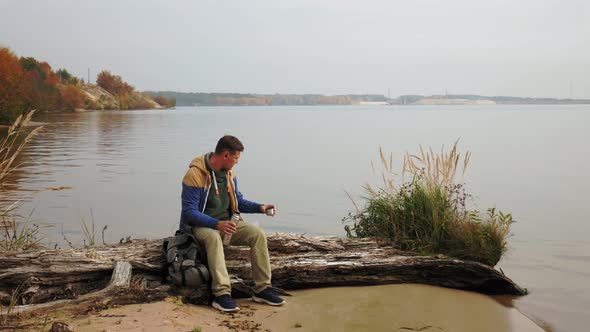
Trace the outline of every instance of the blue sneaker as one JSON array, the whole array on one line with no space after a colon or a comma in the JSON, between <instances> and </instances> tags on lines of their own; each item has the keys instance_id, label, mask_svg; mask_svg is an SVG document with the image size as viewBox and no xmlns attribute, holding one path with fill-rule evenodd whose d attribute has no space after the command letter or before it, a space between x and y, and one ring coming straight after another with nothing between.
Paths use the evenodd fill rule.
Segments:
<instances>
[{"instance_id":1,"label":"blue sneaker","mask_svg":"<svg viewBox=\"0 0 590 332\"><path fill-rule=\"evenodd\" d=\"M259 293L255 293L252 297L253 302L264 303L274 306L280 306L286 303L282 298L280 298L272 288L267 288Z\"/></svg>"},{"instance_id":2,"label":"blue sneaker","mask_svg":"<svg viewBox=\"0 0 590 332\"><path fill-rule=\"evenodd\" d=\"M211 306L223 312L236 312L240 310L233 298L229 295L228 294L224 294L215 298Z\"/></svg>"}]
</instances>

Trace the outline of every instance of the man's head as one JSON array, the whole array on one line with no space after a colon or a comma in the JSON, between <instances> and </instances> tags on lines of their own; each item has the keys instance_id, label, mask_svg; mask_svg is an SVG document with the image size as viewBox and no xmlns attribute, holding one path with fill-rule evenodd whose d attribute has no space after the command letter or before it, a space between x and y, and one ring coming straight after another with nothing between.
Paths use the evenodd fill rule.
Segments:
<instances>
[{"instance_id":1,"label":"man's head","mask_svg":"<svg viewBox=\"0 0 590 332\"><path fill-rule=\"evenodd\" d=\"M221 163L220 165L222 169L228 170L232 169L234 165L238 163L241 153L244 149L243 145L239 139L233 136L229 135L224 135L218 142L215 150L215 154L219 159Z\"/></svg>"}]
</instances>

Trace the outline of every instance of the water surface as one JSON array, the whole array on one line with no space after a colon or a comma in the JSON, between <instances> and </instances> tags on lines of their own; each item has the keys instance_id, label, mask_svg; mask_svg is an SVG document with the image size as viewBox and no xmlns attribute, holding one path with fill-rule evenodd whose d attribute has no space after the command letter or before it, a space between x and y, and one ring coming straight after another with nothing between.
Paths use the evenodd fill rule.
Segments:
<instances>
[{"instance_id":1,"label":"water surface","mask_svg":"<svg viewBox=\"0 0 590 332\"><path fill-rule=\"evenodd\" d=\"M545 321L557 331L585 331L586 308L590 308L590 248L588 216L590 212L590 185L588 143L590 139L590 110L589 106L431 106L237 107L183 108L161 111L113 111L65 114L40 114L34 120L48 122L43 132L27 147L22 156L24 164L11 178L11 184L1 193L0 201L9 202L18 199L23 200L22 214L32 214L33 221L55 225L44 232L47 243L65 247L64 236L75 244L82 244L82 221L95 224L97 242L102 242L101 231L106 224L105 241L111 243L128 236L135 238L158 238L174 233L179 220L181 181L191 159L213 149L218 138L225 134L239 136L246 148L236 169L241 190L249 200L278 205L275 219L257 215L247 218L270 232L283 231L316 234L344 235L342 220L353 207L346 193L358 198L363 194L361 185L380 179L371 172L371 161L378 162L378 146L393 154L395 164L400 165L404 151L417 152L420 144L437 148L451 145L460 137L460 149L472 151L472 156L465 182L479 210L494 207L512 213L517 221L510 242L511 250L497 266L532 293L515 302L526 315ZM64 190L51 190L59 187L72 187Z\"/></svg>"}]
</instances>

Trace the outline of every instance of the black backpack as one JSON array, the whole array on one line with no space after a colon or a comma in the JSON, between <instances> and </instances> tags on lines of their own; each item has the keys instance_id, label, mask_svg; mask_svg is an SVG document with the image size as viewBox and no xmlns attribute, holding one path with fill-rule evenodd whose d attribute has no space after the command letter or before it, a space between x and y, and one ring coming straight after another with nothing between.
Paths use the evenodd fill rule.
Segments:
<instances>
[{"instance_id":1,"label":"black backpack","mask_svg":"<svg viewBox=\"0 0 590 332\"><path fill-rule=\"evenodd\" d=\"M174 237L170 237L164 240L163 246L164 254L166 258L168 269L168 275L167 280L178 286L196 288L206 285L211 281L211 277L206 265L207 263L207 258L205 250L199 244L192 234L177 231Z\"/></svg>"}]
</instances>

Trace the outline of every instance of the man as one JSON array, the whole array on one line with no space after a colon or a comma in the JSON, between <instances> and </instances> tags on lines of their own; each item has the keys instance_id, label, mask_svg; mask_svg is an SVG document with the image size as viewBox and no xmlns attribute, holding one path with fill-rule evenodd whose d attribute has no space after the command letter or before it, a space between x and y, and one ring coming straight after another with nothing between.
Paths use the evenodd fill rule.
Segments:
<instances>
[{"instance_id":1,"label":"man","mask_svg":"<svg viewBox=\"0 0 590 332\"><path fill-rule=\"evenodd\" d=\"M191 163L182 183L182 207L180 223L180 230L184 232L192 232L207 251L208 265L212 278L212 290L215 298L211 306L225 312L234 312L240 309L231 296L231 285L225 262L222 238L230 236L230 245L250 246L253 279L255 283L253 301L277 306L286 303L274 291L271 285L271 269L265 233L259 227L242 221L237 224L229 220L234 213L265 213L269 209L275 209L273 204L259 204L245 199L238 189L237 179L232 169L238 162L244 148L240 140L227 134L218 141L215 151L195 158Z\"/></svg>"}]
</instances>

